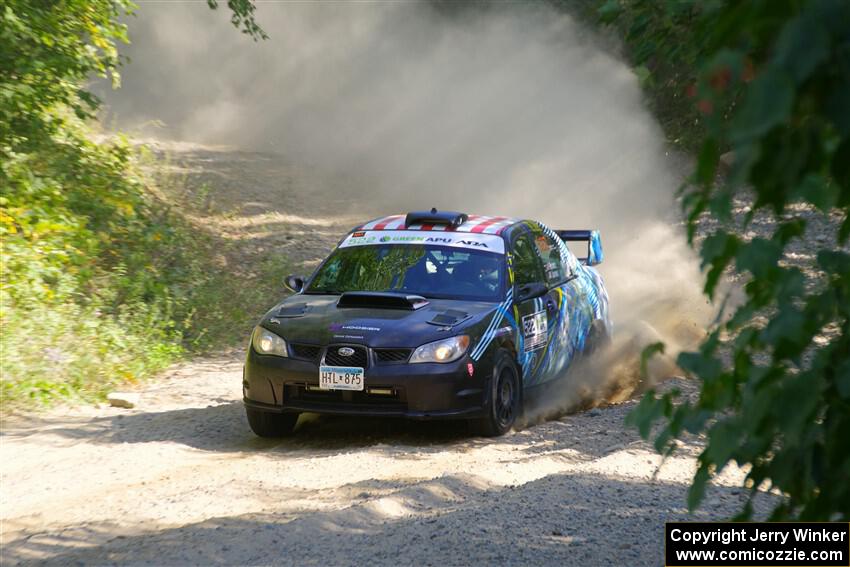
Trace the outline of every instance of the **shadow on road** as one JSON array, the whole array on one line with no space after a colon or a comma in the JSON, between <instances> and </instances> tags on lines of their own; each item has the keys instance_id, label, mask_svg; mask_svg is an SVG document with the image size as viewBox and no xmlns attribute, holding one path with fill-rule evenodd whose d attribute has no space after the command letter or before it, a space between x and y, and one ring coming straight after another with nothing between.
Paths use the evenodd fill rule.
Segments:
<instances>
[{"instance_id":1,"label":"shadow on road","mask_svg":"<svg viewBox=\"0 0 850 567\"><path fill-rule=\"evenodd\" d=\"M262 439L255 436L249 428L242 403L238 400L202 408L186 408L154 412L127 413L102 417L55 420L42 420L22 429L5 429L1 435L7 439L45 433L71 440L101 443L126 443L175 442L199 449L213 451L241 451L257 449L325 449L332 450L365 447L386 443L424 448L470 439L467 425L464 421L421 422L398 419L334 416L320 416L313 414L302 414L293 436L280 439Z\"/></svg>"},{"instance_id":2,"label":"shadow on road","mask_svg":"<svg viewBox=\"0 0 850 567\"><path fill-rule=\"evenodd\" d=\"M294 433L289 437L277 439L264 439L256 437L249 428L242 403L236 400L200 408L185 408L153 412L124 413L102 417L53 419L35 421L25 428L5 429L0 434L5 440L38 435L48 440L59 438L64 442L128 443L172 442L207 451L224 452L265 451L287 452L305 450L334 451L386 446L396 458L415 458L420 455L449 448L458 451L469 450L496 442L503 445L517 445L531 457L542 452L552 452L569 448L591 457L598 457L637 439L631 431L624 442L622 422L626 409L605 412L603 417L588 417L595 414L577 414L561 420L545 422L496 439L476 437L465 421L419 421L394 418L351 417L302 414Z\"/></svg>"}]
</instances>

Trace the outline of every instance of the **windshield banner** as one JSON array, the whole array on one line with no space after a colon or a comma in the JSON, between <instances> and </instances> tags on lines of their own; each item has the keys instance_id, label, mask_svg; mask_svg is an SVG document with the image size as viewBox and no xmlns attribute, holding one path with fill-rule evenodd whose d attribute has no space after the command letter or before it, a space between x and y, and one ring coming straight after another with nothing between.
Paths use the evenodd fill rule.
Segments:
<instances>
[{"instance_id":1,"label":"windshield banner","mask_svg":"<svg viewBox=\"0 0 850 567\"><path fill-rule=\"evenodd\" d=\"M472 249L489 252L505 254L504 242L501 236L489 234L471 233L452 233L428 231L415 231L403 230L399 231L382 230L378 231L356 231L348 235L339 247L343 248L368 245L403 244L413 244Z\"/></svg>"}]
</instances>

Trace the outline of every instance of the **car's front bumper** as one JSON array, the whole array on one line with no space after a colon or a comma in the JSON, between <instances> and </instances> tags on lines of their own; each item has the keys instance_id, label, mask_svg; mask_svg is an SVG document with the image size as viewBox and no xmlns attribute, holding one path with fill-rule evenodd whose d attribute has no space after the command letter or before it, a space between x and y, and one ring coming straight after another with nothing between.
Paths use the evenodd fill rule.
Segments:
<instances>
[{"instance_id":1,"label":"car's front bumper","mask_svg":"<svg viewBox=\"0 0 850 567\"><path fill-rule=\"evenodd\" d=\"M291 358L259 355L249 348L243 376L243 398L246 406L265 411L292 412L311 412L329 414L403 417L417 419L474 418L484 414L487 401L486 386L491 369L481 364L473 367L473 376L469 375L468 365L471 361L466 357L449 364L432 363L410 364L404 363L373 365L365 370L365 389L361 392L319 390L319 367L312 362Z\"/></svg>"}]
</instances>

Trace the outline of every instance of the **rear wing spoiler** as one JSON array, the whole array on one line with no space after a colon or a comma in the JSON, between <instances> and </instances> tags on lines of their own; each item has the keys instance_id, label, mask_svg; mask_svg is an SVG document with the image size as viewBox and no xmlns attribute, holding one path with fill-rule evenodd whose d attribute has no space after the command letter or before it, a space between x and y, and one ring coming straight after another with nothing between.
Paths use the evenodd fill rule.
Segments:
<instances>
[{"instance_id":1,"label":"rear wing spoiler","mask_svg":"<svg viewBox=\"0 0 850 567\"><path fill-rule=\"evenodd\" d=\"M578 258L582 263L589 266L600 264L603 260L603 253L599 231L595 230L556 230L555 233L565 242L587 242L588 248L587 256Z\"/></svg>"}]
</instances>

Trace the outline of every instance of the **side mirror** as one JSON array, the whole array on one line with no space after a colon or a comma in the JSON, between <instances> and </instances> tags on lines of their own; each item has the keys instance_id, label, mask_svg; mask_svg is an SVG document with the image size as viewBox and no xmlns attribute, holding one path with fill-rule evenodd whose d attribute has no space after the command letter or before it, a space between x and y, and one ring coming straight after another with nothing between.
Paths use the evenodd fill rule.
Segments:
<instances>
[{"instance_id":1,"label":"side mirror","mask_svg":"<svg viewBox=\"0 0 850 567\"><path fill-rule=\"evenodd\" d=\"M593 230L591 233L588 245L588 256L585 263L589 266L593 266L602 263L603 259L603 253L600 234L599 231Z\"/></svg>"},{"instance_id":2,"label":"side mirror","mask_svg":"<svg viewBox=\"0 0 850 567\"><path fill-rule=\"evenodd\" d=\"M521 285L516 288L515 293L515 301L519 302L540 297L548 293L548 287L542 283L536 282Z\"/></svg>"},{"instance_id":3,"label":"side mirror","mask_svg":"<svg viewBox=\"0 0 850 567\"><path fill-rule=\"evenodd\" d=\"M285 278L284 282L284 286L290 291L296 293L300 293L303 289L305 283L303 277L294 275L290 275Z\"/></svg>"}]
</instances>

